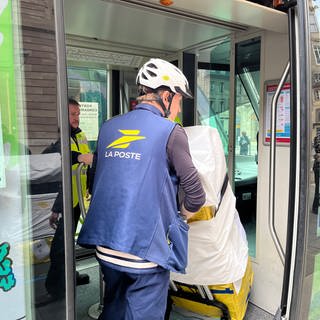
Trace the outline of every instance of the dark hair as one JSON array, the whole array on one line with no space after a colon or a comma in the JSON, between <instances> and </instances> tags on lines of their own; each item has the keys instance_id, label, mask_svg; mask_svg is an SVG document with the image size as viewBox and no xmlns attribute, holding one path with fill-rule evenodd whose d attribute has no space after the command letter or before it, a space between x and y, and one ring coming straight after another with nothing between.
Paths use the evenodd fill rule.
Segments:
<instances>
[{"instance_id":1,"label":"dark hair","mask_svg":"<svg viewBox=\"0 0 320 320\"><path fill-rule=\"evenodd\" d=\"M68 101L68 105L69 105L72 104L70 105L80 106L79 102L72 98L69 98Z\"/></svg>"}]
</instances>

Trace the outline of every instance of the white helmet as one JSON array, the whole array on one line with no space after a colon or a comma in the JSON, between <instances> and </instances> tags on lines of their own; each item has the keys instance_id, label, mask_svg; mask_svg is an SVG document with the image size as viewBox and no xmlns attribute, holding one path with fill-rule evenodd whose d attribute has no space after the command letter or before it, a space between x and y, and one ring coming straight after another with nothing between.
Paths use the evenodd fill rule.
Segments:
<instances>
[{"instance_id":1,"label":"white helmet","mask_svg":"<svg viewBox=\"0 0 320 320\"><path fill-rule=\"evenodd\" d=\"M182 71L172 64L164 60L156 58L152 58L141 67L137 75L136 80L136 84L148 87L152 89L156 89L162 86L169 87L172 92L181 94L185 97L189 98L193 98L191 91L190 91L188 82Z\"/></svg>"}]
</instances>

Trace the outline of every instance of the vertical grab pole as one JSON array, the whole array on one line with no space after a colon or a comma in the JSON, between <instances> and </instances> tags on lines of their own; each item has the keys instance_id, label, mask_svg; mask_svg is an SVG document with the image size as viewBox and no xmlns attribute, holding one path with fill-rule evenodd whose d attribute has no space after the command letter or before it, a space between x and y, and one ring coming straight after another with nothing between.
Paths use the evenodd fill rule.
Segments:
<instances>
[{"instance_id":1,"label":"vertical grab pole","mask_svg":"<svg viewBox=\"0 0 320 320\"><path fill-rule=\"evenodd\" d=\"M269 220L268 218L270 232L278 253L281 260L282 264L284 264L285 258L285 254L280 242L280 241L276 232L274 220L275 212L275 177L276 145L276 131L277 117L276 119L277 104L280 93L288 74L290 69L290 62L288 62L272 100L271 107L270 127L271 131L270 142L270 158L269 171L270 175L269 192Z\"/></svg>"},{"instance_id":2,"label":"vertical grab pole","mask_svg":"<svg viewBox=\"0 0 320 320\"><path fill-rule=\"evenodd\" d=\"M100 293L99 302L89 307L88 312L89 317L93 319L98 319L102 311L103 307L104 287L102 274L100 266L99 268L99 283ZM84 165L84 163L80 163L77 169L76 174L76 185L81 215L83 219L84 220L86 216L86 211L82 192L81 181L81 172Z\"/></svg>"}]
</instances>

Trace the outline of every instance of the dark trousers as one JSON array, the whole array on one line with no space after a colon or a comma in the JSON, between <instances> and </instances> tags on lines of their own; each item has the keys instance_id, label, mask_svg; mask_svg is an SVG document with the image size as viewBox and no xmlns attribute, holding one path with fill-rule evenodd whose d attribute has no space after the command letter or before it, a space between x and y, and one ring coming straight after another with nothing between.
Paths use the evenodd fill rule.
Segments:
<instances>
[{"instance_id":1,"label":"dark trousers","mask_svg":"<svg viewBox=\"0 0 320 320\"><path fill-rule=\"evenodd\" d=\"M98 320L163 320L165 316L169 283L169 271L165 270L162 272L138 274L119 271L108 267L101 261L99 261L104 278L105 287L104 308Z\"/></svg>"},{"instance_id":2,"label":"dark trousers","mask_svg":"<svg viewBox=\"0 0 320 320\"><path fill-rule=\"evenodd\" d=\"M65 261L64 238L64 233L63 218L60 218L57 228L52 241L50 252L50 265L45 284L48 293L56 297L63 297L65 294ZM74 226L73 228L75 232L80 216L80 208L78 204L77 206L73 208Z\"/></svg>"}]
</instances>

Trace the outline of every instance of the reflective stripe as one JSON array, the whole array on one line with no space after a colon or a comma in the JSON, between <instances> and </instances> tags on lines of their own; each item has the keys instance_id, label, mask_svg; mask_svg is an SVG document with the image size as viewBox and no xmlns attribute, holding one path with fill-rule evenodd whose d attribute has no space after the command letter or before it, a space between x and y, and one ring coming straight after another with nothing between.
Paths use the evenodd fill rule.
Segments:
<instances>
[{"instance_id":1,"label":"reflective stripe","mask_svg":"<svg viewBox=\"0 0 320 320\"><path fill-rule=\"evenodd\" d=\"M77 139L78 147L74 139L70 137L71 149L71 151L75 151L84 154L90 153L90 151L84 132L80 132L75 135L76 141ZM73 207L75 207L78 203L78 196L76 184L76 172L79 165L78 163L72 165L72 191ZM87 166L84 166L82 170L81 171L81 185L82 193L83 197L86 193L87 185L87 178L86 174Z\"/></svg>"},{"instance_id":2,"label":"reflective stripe","mask_svg":"<svg viewBox=\"0 0 320 320\"><path fill-rule=\"evenodd\" d=\"M87 144L88 142L86 138L79 138L81 139L77 139L78 144Z\"/></svg>"},{"instance_id":3,"label":"reflective stripe","mask_svg":"<svg viewBox=\"0 0 320 320\"><path fill-rule=\"evenodd\" d=\"M96 249L96 253L97 257L103 260L117 265L131 268L142 269L153 268L159 266L153 262L149 262L144 260L137 256L122 252L98 246L97 245ZM129 260L135 260L138 262L131 261ZM117 257L121 258L123 259L118 259Z\"/></svg>"},{"instance_id":4,"label":"reflective stripe","mask_svg":"<svg viewBox=\"0 0 320 320\"><path fill-rule=\"evenodd\" d=\"M107 248L99 246L95 247L100 251L107 254L116 256L121 257L126 259L139 260L143 260L143 259L139 257L128 253L117 251Z\"/></svg>"}]
</instances>

